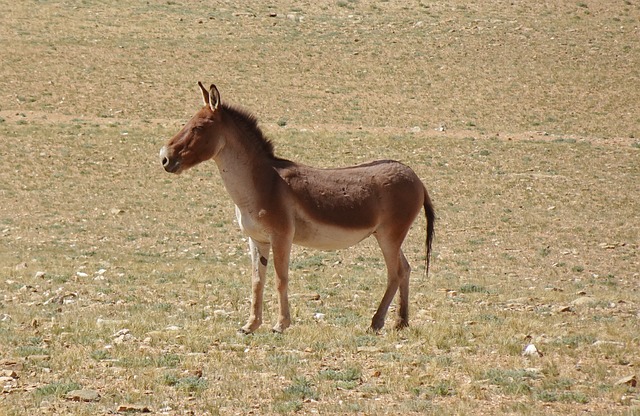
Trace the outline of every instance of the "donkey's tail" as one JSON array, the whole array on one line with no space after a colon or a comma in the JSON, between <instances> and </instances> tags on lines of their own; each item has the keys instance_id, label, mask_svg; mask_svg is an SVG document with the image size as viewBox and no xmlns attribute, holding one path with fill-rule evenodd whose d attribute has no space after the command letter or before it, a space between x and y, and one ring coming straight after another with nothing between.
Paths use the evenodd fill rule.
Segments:
<instances>
[{"instance_id":1,"label":"donkey's tail","mask_svg":"<svg viewBox=\"0 0 640 416\"><path fill-rule=\"evenodd\" d=\"M434 223L436 218L435 211L427 190L424 186L424 205L425 215L427 223L426 230L426 244L425 275L428 276L432 247L432 242L434 234Z\"/></svg>"}]
</instances>

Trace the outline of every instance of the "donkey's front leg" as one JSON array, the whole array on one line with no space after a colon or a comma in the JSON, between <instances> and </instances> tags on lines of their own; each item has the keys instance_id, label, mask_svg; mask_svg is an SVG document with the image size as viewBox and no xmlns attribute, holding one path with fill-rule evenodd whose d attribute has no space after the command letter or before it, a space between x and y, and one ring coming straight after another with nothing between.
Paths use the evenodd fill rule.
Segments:
<instances>
[{"instance_id":1,"label":"donkey's front leg","mask_svg":"<svg viewBox=\"0 0 640 416\"><path fill-rule=\"evenodd\" d=\"M266 277L266 271L269 255L270 247L270 243L260 243L250 238L249 240L252 264L252 295L250 316L246 324L238 331L246 334L254 332L262 323L263 303L263 294Z\"/></svg>"},{"instance_id":2,"label":"donkey's front leg","mask_svg":"<svg viewBox=\"0 0 640 416\"><path fill-rule=\"evenodd\" d=\"M281 333L290 326L291 320L288 299L288 273L289 269L290 253L292 246L292 238L287 236L280 236L272 240L274 265L276 276L276 286L278 294L279 306L279 314L278 321L273 328L273 332Z\"/></svg>"}]
</instances>

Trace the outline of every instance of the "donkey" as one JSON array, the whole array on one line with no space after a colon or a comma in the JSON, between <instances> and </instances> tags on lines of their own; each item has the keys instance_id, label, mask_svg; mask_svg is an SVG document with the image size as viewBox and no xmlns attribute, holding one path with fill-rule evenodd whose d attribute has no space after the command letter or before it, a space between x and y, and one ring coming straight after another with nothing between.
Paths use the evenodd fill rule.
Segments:
<instances>
[{"instance_id":1,"label":"donkey","mask_svg":"<svg viewBox=\"0 0 640 416\"><path fill-rule=\"evenodd\" d=\"M167 172L178 174L202 162L213 159L218 167L224 186L234 202L237 219L242 231L248 236L252 263L252 295L250 315L246 324L238 331L248 334L258 329L263 319L263 292L269 255L272 249L279 304L279 315L273 331L281 333L291 324L287 290L290 255L293 244L324 250L335 250L350 247L372 235L376 238L385 260L388 276L386 291L371 322L370 330L377 332L383 327L388 308L399 288L399 307L396 329L409 326L408 311L410 266L402 251L401 246L420 210L424 207L426 219L426 270L428 274L434 228L435 212L426 188L413 170L397 161L379 160L355 166L333 169L319 169L277 157L272 144L258 127L256 118L244 110L222 103L218 89L212 84L208 90L198 81L205 104L160 151L160 161Z\"/></svg>"}]
</instances>

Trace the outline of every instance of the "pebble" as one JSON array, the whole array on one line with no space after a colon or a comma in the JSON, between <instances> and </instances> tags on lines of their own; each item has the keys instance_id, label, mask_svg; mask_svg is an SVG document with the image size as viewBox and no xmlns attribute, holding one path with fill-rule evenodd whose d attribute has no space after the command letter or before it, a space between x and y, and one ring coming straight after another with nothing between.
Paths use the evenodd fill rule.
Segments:
<instances>
[{"instance_id":1,"label":"pebble","mask_svg":"<svg viewBox=\"0 0 640 416\"><path fill-rule=\"evenodd\" d=\"M537 348L534 344L530 344L525 347L525 348L522 353L523 356L535 356L542 357L543 355Z\"/></svg>"},{"instance_id":2,"label":"pebble","mask_svg":"<svg viewBox=\"0 0 640 416\"><path fill-rule=\"evenodd\" d=\"M583 296L576 299L571 302L571 305L578 306L588 305L594 303L596 300L592 297L587 296Z\"/></svg>"},{"instance_id":3,"label":"pebble","mask_svg":"<svg viewBox=\"0 0 640 416\"><path fill-rule=\"evenodd\" d=\"M146 406L141 405L127 404L122 404L117 407L117 413L137 412L140 413L150 413L152 412L150 408Z\"/></svg>"},{"instance_id":4,"label":"pebble","mask_svg":"<svg viewBox=\"0 0 640 416\"><path fill-rule=\"evenodd\" d=\"M630 386L632 387L636 387L637 385L637 379L635 375L631 375L622 378L615 383L613 384L616 386L625 384Z\"/></svg>"},{"instance_id":5,"label":"pebble","mask_svg":"<svg viewBox=\"0 0 640 416\"><path fill-rule=\"evenodd\" d=\"M100 400L100 394L93 390L73 390L66 394L65 399L75 401L90 402L95 402Z\"/></svg>"},{"instance_id":6,"label":"pebble","mask_svg":"<svg viewBox=\"0 0 640 416\"><path fill-rule=\"evenodd\" d=\"M170 325L166 327L165 330L170 331L178 331L182 329L180 326L174 325Z\"/></svg>"}]
</instances>

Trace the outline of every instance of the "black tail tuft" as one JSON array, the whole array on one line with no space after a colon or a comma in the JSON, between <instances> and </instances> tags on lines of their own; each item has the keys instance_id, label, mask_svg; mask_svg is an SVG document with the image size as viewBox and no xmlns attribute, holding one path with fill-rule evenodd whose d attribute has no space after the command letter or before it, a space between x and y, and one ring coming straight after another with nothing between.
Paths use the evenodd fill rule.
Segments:
<instances>
[{"instance_id":1,"label":"black tail tuft","mask_svg":"<svg viewBox=\"0 0 640 416\"><path fill-rule=\"evenodd\" d=\"M434 224L436 217L434 208L425 186L424 193L424 205L425 215L427 223L426 232L426 258L425 263L426 273L427 277L429 271L431 254L433 237L434 235Z\"/></svg>"}]
</instances>

